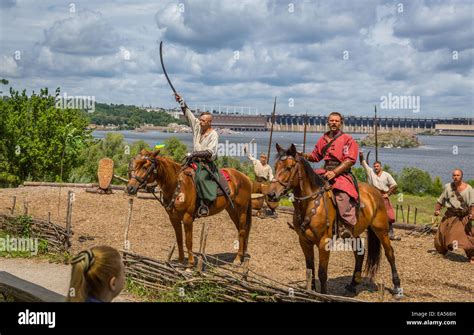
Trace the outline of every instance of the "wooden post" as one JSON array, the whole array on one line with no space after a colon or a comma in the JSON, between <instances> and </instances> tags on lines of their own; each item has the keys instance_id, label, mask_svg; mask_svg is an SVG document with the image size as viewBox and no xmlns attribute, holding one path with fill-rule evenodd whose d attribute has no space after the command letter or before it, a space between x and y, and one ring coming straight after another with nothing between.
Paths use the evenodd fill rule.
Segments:
<instances>
[{"instance_id":1,"label":"wooden post","mask_svg":"<svg viewBox=\"0 0 474 335\"><path fill-rule=\"evenodd\" d=\"M311 291L312 281L312 270L310 269L306 269L306 290Z\"/></svg>"},{"instance_id":2,"label":"wooden post","mask_svg":"<svg viewBox=\"0 0 474 335\"><path fill-rule=\"evenodd\" d=\"M23 204L24 208L24 212L23 215L26 216L28 215L28 204L25 200Z\"/></svg>"},{"instance_id":3,"label":"wooden post","mask_svg":"<svg viewBox=\"0 0 474 335\"><path fill-rule=\"evenodd\" d=\"M48 216L47 221L49 225L51 222L51 212L48 212Z\"/></svg>"},{"instance_id":4,"label":"wooden post","mask_svg":"<svg viewBox=\"0 0 474 335\"><path fill-rule=\"evenodd\" d=\"M382 302L384 301L384 297L385 291L384 283L379 283L378 285L379 301Z\"/></svg>"},{"instance_id":5,"label":"wooden post","mask_svg":"<svg viewBox=\"0 0 474 335\"><path fill-rule=\"evenodd\" d=\"M410 210L410 205L408 205L407 214L407 224L409 224L409 220Z\"/></svg>"},{"instance_id":6,"label":"wooden post","mask_svg":"<svg viewBox=\"0 0 474 335\"><path fill-rule=\"evenodd\" d=\"M11 210L11 215L14 215L14 212L16 204L16 196L13 196L13 202Z\"/></svg>"},{"instance_id":7,"label":"wooden post","mask_svg":"<svg viewBox=\"0 0 474 335\"><path fill-rule=\"evenodd\" d=\"M417 217L417 207L415 207L414 222L415 226L416 225Z\"/></svg>"},{"instance_id":8,"label":"wooden post","mask_svg":"<svg viewBox=\"0 0 474 335\"><path fill-rule=\"evenodd\" d=\"M129 230L131 223L132 214L133 206L133 200L131 197L128 202L128 212L126 226L124 236L124 249L127 251L131 250L130 249L130 244L128 238Z\"/></svg>"},{"instance_id":9,"label":"wooden post","mask_svg":"<svg viewBox=\"0 0 474 335\"><path fill-rule=\"evenodd\" d=\"M250 257L246 257L248 256L244 257L243 272L243 280L245 280L246 281L248 276L249 266Z\"/></svg>"},{"instance_id":10,"label":"wooden post","mask_svg":"<svg viewBox=\"0 0 474 335\"><path fill-rule=\"evenodd\" d=\"M402 223L405 223L405 219L403 209L403 205L400 205L402 217Z\"/></svg>"},{"instance_id":11,"label":"wooden post","mask_svg":"<svg viewBox=\"0 0 474 335\"><path fill-rule=\"evenodd\" d=\"M66 239L67 244L67 248L68 250L71 245L70 239L71 237L71 231L72 211L72 207L73 199L72 201L73 195L73 191L68 191L67 204L66 223L67 241Z\"/></svg>"},{"instance_id":12,"label":"wooden post","mask_svg":"<svg viewBox=\"0 0 474 335\"><path fill-rule=\"evenodd\" d=\"M399 206L400 205L396 204L396 220L394 221L398 222L398 214Z\"/></svg>"},{"instance_id":13,"label":"wooden post","mask_svg":"<svg viewBox=\"0 0 474 335\"><path fill-rule=\"evenodd\" d=\"M199 273L202 272L204 263L204 259L205 249L207 241L207 238L209 227L207 222L204 222L202 226L201 233L200 241L199 254L197 269Z\"/></svg>"},{"instance_id":14,"label":"wooden post","mask_svg":"<svg viewBox=\"0 0 474 335\"><path fill-rule=\"evenodd\" d=\"M174 243L170 249L170 253L169 251L167 258L167 262L170 262L173 254L176 247L176 242L174 242Z\"/></svg>"}]
</instances>

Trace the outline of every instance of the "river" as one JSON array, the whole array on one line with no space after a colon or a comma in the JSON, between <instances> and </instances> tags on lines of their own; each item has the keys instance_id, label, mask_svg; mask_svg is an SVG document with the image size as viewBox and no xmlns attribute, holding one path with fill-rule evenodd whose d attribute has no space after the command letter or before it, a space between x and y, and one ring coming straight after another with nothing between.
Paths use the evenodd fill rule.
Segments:
<instances>
[{"instance_id":1,"label":"river","mask_svg":"<svg viewBox=\"0 0 474 335\"><path fill-rule=\"evenodd\" d=\"M395 172L399 173L403 167L417 167L426 171L433 177L440 176L444 183L449 182L452 168L459 168L463 170L465 180L474 179L474 137L450 136L418 136L422 144L419 148L404 149L400 148L379 148L379 160L384 164L388 164ZM167 133L155 131L137 132L131 130L113 131L124 135L125 141L129 144L139 140L143 140L151 145L162 142L168 138L175 136L191 148L192 144L192 135L188 133ZM235 135L220 135L220 144L230 147L249 142L253 139L256 144L253 148L260 152L268 152L269 132L243 132ZM278 143L285 148L294 142L297 146L298 150L302 150L303 142L303 133L273 132L272 158L276 151L274 143ZM306 152L311 151L321 133L307 134L307 141ZM93 137L102 138L110 131L93 131ZM372 150L369 161L373 162L375 158L374 148L363 147L362 151ZM354 139L359 139L365 136L364 134L353 134Z\"/></svg>"}]
</instances>

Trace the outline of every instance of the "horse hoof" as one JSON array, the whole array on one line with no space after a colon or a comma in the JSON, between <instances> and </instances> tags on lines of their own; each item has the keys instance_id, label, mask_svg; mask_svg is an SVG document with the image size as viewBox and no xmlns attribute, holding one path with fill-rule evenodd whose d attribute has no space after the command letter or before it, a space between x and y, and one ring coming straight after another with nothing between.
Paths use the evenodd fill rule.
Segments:
<instances>
[{"instance_id":1,"label":"horse hoof","mask_svg":"<svg viewBox=\"0 0 474 335\"><path fill-rule=\"evenodd\" d=\"M348 284L348 285L345 286L345 289L350 293L355 294L356 292L356 287L353 285Z\"/></svg>"},{"instance_id":2,"label":"horse hoof","mask_svg":"<svg viewBox=\"0 0 474 335\"><path fill-rule=\"evenodd\" d=\"M403 290L400 286L399 288L395 288L393 291L393 297L398 300L404 298Z\"/></svg>"}]
</instances>

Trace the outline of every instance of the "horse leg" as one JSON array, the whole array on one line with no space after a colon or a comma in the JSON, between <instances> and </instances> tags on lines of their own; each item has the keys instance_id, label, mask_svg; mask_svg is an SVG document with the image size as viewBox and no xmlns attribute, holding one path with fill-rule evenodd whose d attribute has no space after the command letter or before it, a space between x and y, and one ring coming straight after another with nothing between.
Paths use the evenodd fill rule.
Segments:
<instances>
[{"instance_id":1,"label":"horse leg","mask_svg":"<svg viewBox=\"0 0 474 335\"><path fill-rule=\"evenodd\" d=\"M328 267L330 252L327 248L327 238L324 237L320 239L319 244L319 262L318 275L321 286L321 293L323 294L327 294L327 277Z\"/></svg>"},{"instance_id":2,"label":"horse leg","mask_svg":"<svg viewBox=\"0 0 474 335\"><path fill-rule=\"evenodd\" d=\"M399 298L403 297L403 291L400 285L400 279L396 268L394 250L391 244L388 234L388 230L378 229L374 227L373 229L375 233L381 242L385 252L385 255L391 267L392 279L394 287L393 292L394 295Z\"/></svg>"},{"instance_id":3,"label":"horse leg","mask_svg":"<svg viewBox=\"0 0 474 335\"><path fill-rule=\"evenodd\" d=\"M188 267L191 268L194 266L194 256L192 251L193 239L193 218L191 215L185 214L183 221L185 233L185 239L186 247L188 254Z\"/></svg>"},{"instance_id":4,"label":"horse leg","mask_svg":"<svg viewBox=\"0 0 474 335\"><path fill-rule=\"evenodd\" d=\"M172 220L172 225L174 229L178 248L179 259L178 257L179 262L183 263L184 262L184 258L183 239L183 234L182 230L181 221L179 220Z\"/></svg>"},{"instance_id":5,"label":"horse leg","mask_svg":"<svg viewBox=\"0 0 474 335\"><path fill-rule=\"evenodd\" d=\"M356 292L356 287L361 281L361 274L364 257L365 253L365 249L362 243L362 239L359 237L355 238L356 243L356 247L353 252L354 252L355 260L355 266L351 283L344 288L351 293L355 294ZM356 248L361 247L361 250Z\"/></svg>"},{"instance_id":6,"label":"horse leg","mask_svg":"<svg viewBox=\"0 0 474 335\"><path fill-rule=\"evenodd\" d=\"M310 269L312 271L311 288L312 290L316 290L315 268L314 263L314 244L302 236L299 236L299 242L305 257L306 269Z\"/></svg>"}]
</instances>

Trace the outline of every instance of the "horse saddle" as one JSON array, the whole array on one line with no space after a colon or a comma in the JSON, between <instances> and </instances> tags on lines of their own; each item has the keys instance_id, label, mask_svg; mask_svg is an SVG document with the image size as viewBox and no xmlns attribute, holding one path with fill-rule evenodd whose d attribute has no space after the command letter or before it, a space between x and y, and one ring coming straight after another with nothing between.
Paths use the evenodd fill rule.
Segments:
<instances>
[{"instance_id":1,"label":"horse saddle","mask_svg":"<svg viewBox=\"0 0 474 335\"><path fill-rule=\"evenodd\" d=\"M230 176L225 170L221 169L217 172L219 172L219 181L226 193L230 196L231 192L228 182L230 181ZM185 168L183 172L187 175L192 177L193 182L195 183L194 174L195 176L195 171L197 170L197 166L193 163L191 165L186 168ZM217 190L217 196L224 196L224 193L220 187L218 187Z\"/></svg>"}]
</instances>

